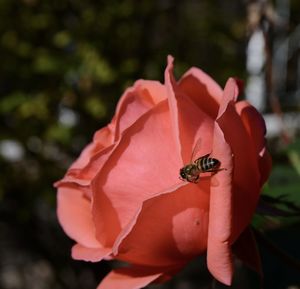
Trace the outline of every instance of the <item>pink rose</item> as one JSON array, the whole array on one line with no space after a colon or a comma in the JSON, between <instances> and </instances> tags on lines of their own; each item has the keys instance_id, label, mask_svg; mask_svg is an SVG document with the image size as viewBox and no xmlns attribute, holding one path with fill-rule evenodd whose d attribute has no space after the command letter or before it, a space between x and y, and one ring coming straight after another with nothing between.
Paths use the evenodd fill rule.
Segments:
<instances>
[{"instance_id":1,"label":"pink rose","mask_svg":"<svg viewBox=\"0 0 300 289\"><path fill-rule=\"evenodd\" d=\"M239 91L238 82L230 77L223 91L217 83L201 70L192 67L177 83L173 75L173 58L169 56L165 76L165 84L155 81L139 80L123 94L118 104L114 118L109 125L96 132L93 140L83 151L79 158L74 162L63 179L56 184L58 191L58 205L57 212L59 221L67 235L77 242L72 249L72 255L74 259L96 262L105 259L116 259L128 262L130 266L112 271L101 283L97 289L126 289L141 288L152 282L159 282L167 279L178 271L191 259L206 252L208 268L214 277L225 284L230 285L233 273L232 262L232 251L254 267L258 266L254 241L248 227L256 207L262 185L266 180L270 172L271 162L269 155L265 148L265 124L260 114L246 101L236 102ZM214 174L202 173L197 184L179 180L179 169L191 162L192 150L200 143L197 157L208 154L221 162L221 170Z\"/></svg>"}]
</instances>

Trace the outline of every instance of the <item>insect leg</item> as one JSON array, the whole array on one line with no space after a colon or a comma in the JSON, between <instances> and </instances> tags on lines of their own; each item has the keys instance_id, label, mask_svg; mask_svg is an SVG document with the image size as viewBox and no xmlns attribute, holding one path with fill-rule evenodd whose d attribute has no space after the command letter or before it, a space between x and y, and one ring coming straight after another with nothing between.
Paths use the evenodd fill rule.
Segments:
<instances>
[{"instance_id":1,"label":"insect leg","mask_svg":"<svg viewBox=\"0 0 300 289\"><path fill-rule=\"evenodd\" d=\"M205 171L206 172L210 172L214 173L214 174L218 172L218 171L227 170L226 168L216 168L218 169L213 169Z\"/></svg>"},{"instance_id":2,"label":"insect leg","mask_svg":"<svg viewBox=\"0 0 300 289\"><path fill-rule=\"evenodd\" d=\"M194 183L198 183L199 181L199 176L198 176L193 180L191 181Z\"/></svg>"}]
</instances>

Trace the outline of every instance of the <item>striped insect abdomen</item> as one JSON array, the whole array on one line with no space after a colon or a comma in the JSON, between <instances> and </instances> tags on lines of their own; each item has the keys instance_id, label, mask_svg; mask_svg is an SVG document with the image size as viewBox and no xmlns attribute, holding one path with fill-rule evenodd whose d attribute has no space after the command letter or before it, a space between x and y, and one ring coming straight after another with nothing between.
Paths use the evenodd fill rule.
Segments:
<instances>
[{"instance_id":1,"label":"striped insect abdomen","mask_svg":"<svg viewBox=\"0 0 300 289\"><path fill-rule=\"evenodd\" d=\"M206 157L202 157L196 160L196 161L198 169L202 172L209 172L216 171L220 165L220 161L214 158Z\"/></svg>"}]
</instances>

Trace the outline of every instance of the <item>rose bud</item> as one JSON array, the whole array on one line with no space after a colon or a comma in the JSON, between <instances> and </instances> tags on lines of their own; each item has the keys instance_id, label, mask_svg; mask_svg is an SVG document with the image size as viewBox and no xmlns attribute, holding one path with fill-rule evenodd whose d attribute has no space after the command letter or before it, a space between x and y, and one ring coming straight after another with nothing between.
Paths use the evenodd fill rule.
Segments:
<instances>
[{"instance_id":1,"label":"rose bud","mask_svg":"<svg viewBox=\"0 0 300 289\"><path fill-rule=\"evenodd\" d=\"M173 58L169 55L164 85L157 81L139 80L122 95L111 123L95 133L93 140L71 166L62 180L55 184L58 190L57 211L59 221L66 234L76 242L72 249L72 255L74 259L94 262L113 259L127 262L129 266L114 270L105 277L97 289L131 289L141 288L153 282L161 282L171 277L196 256L207 253L207 266L214 278L227 285L231 284L233 272L233 253L255 269L259 270L259 262L254 239L248 227L256 207L262 186L268 177L271 169L271 159L265 147L265 124L261 115L246 101L237 101L239 90L239 81L230 77L223 91L214 80L198 68L191 68L177 82L173 75ZM186 172L194 177L190 179L178 178L180 170L190 163L206 155L200 166Z\"/></svg>"}]
</instances>

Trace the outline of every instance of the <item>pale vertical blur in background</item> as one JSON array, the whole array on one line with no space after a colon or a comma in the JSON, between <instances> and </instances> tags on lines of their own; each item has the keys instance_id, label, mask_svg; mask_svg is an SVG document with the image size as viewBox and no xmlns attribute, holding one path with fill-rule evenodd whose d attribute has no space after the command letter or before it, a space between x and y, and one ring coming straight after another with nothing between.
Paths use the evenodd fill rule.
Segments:
<instances>
[{"instance_id":1,"label":"pale vertical blur in background","mask_svg":"<svg viewBox=\"0 0 300 289\"><path fill-rule=\"evenodd\" d=\"M67 0L42 1L38 0L0 0L0 117L1 121L0 140L0 289L60 289L94 288L110 269L111 264L104 262L95 264L73 261L70 257L71 242L62 231L57 222L55 211L56 193L52 186L53 182L61 178L70 164L91 139L94 132L108 122L113 114L115 106L124 89L140 78L163 80L163 73L166 63L166 56L171 53L175 58L176 75L180 75L191 66L199 67L208 73L224 87L227 77L236 76L245 81L245 95L240 96L247 99L263 113L267 123L269 145L274 161L274 169L270 180L263 193L300 205L300 141L299 137L300 119L300 0L253 1L193 0L180 1L162 0L91 1ZM266 231L268 236L279 246L293 256L300 259L300 218L266 218L255 216L253 225ZM300 273L285 264L265 247L260 246L265 274L264 289L300 288ZM208 288L226 288L213 280L205 268L204 257L196 260L178 276L166 284L151 286L151 288L193 289ZM257 276L237 262L237 274L232 288L259 288Z\"/></svg>"}]
</instances>

